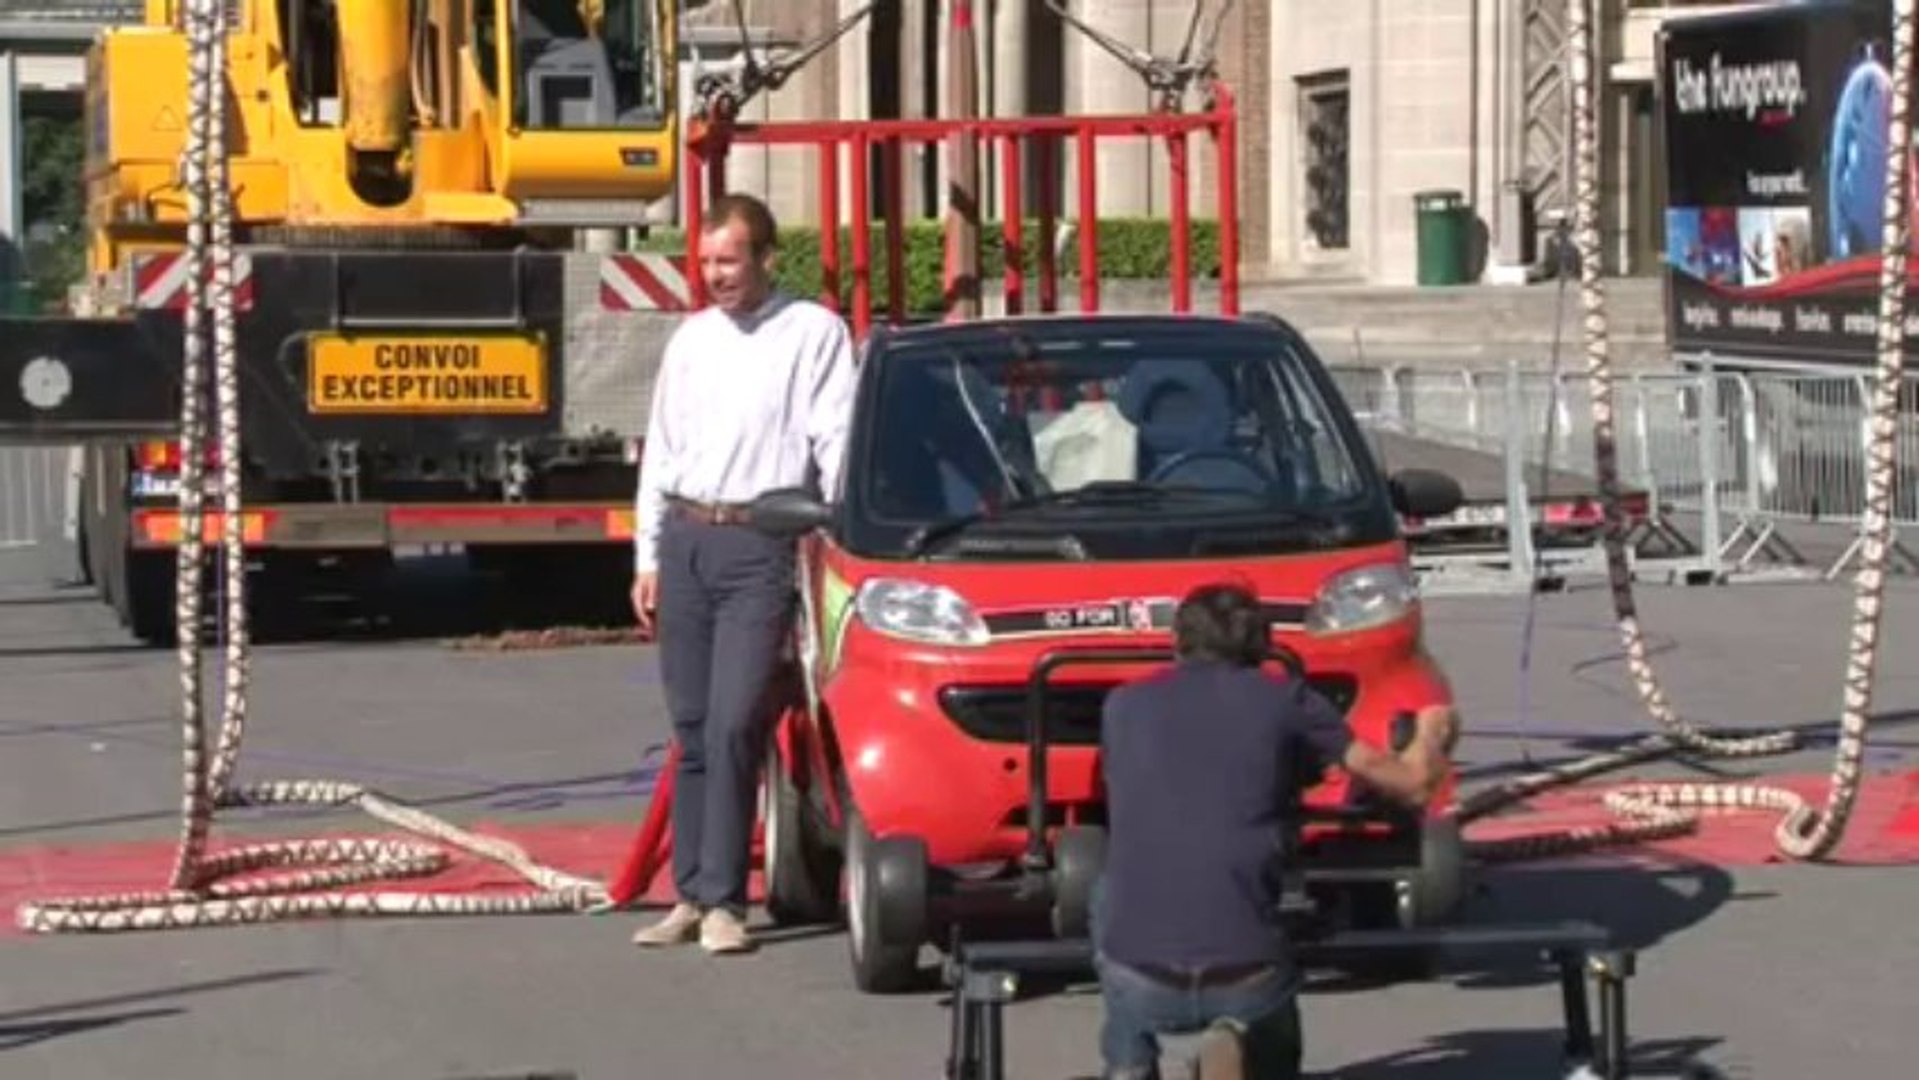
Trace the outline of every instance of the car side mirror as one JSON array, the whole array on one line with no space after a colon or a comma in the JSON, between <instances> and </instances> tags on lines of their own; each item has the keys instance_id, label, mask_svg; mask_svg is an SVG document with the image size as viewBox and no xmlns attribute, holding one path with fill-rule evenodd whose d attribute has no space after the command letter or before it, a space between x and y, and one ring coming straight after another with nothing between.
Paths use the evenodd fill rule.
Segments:
<instances>
[{"instance_id":1,"label":"car side mirror","mask_svg":"<svg viewBox=\"0 0 1919 1080\"><path fill-rule=\"evenodd\" d=\"M1418 518L1435 518L1451 514L1464 503L1463 489L1451 475L1434 470L1409 468L1394 473L1388 482L1394 508L1403 516Z\"/></svg>"},{"instance_id":2,"label":"car side mirror","mask_svg":"<svg viewBox=\"0 0 1919 1080\"><path fill-rule=\"evenodd\" d=\"M750 505L749 520L752 527L766 534L784 538L796 537L830 523L833 512L831 507L806 489L797 487L772 490L757 497Z\"/></svg>"}]
</instances>

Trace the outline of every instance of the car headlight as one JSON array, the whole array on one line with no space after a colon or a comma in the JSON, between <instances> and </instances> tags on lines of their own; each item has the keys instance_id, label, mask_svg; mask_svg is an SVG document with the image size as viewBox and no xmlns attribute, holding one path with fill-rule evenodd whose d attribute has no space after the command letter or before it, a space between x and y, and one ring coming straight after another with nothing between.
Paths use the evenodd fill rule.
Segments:
<instances>
[{"instance_id":1,"label":"car headlight","mask_svg":"<svg viewBox=\"0 0 1919 1080\"><path fill-rule=\"evenodd\" d=\"M1331 579L1321 589L1306 617L1307 632L1318 634L1342 633L1373 628L1393 622L1405 616L1418 600L1417 582L1407 567L1399 564L1378 564L1350 570Z\"/></svg>"},{"instance_id":2,"label":"car headlight","mask_svg":"<svg viewBox=\"0 0 1919 1080\"><path fill-rule=\"evenodd\" d=\"M871 579L861 586L854 601L855 611L862 622L877 632L910 641L935 644L975 646L985 644L990 637L983 621L965 599L947 587L908 580Z\"/></svg>"}]
</instances>

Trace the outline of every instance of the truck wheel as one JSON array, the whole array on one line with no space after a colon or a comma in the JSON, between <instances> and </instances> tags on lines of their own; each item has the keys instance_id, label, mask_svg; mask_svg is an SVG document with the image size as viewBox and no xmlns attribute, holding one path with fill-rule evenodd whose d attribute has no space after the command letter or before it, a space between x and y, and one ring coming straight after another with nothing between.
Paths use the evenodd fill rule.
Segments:
<instances>
[{"instance_id":1,"label":"truck wheel","mask_svg":"<svg viewBox=\"0 0 1919 1080\"><path fill-rule=\"evenodd\" d=\"M873 838L861 817L849 813L847 863L849 947L857 987L867 993L898 993L912 989L919 980L918 952L926 936L928 861L925 843L916 837Z\"/></svg>"},{"instance_id":2,"label":"truck wheel","mask_svg":"<svg viewBox=\"0 0 1919 1080\"><path fill-rule=\"evenodd\" d=\"M1103 870L1106 854L1107 835L1105 829L1095 826L1073 826L1062 831L1055 846L1054 891L1052 918L1054 933L1061 939L1083 939L1091 936L1091 911L1093 890Z\"/></svg>"},{"instance_id":3,"label":"truck wheel","mask_svg":"<svg viewBox=\"0 0 1919 1080\"><path fill-rule=\"evenodd\" d=\"M120 552L124 546L127 527L124 512L106 504L106 493L116 492L113 467L104 448L94 447L89 449L83 474L82 528L90 573L101 603L118 615L120 611L120 597L124 590L124 559Z\"/></svg>"},{"instance_id":4,"label":"truck wheel","mask_svg":"<svg viewBox=\"0 0 1919 1080\"><path fill-rule=\"evenodd\" d=\"M124 570L116 603L123 624L139 640L155 646L171 646L177 639L176 555L170 550L155 552L136 552L123 549Z\"/></svg>"},{"instance_id":5,"label":"truck wheel","mask_svg":"<svg viewBox=\"0 0 1919 1080\"><path fill-rule=\"evenodd\" d=\"M87 524L87 550L92 580L100 603L117 614L119 609L120 581L121 572L120 562L109 545L111 527L102 516L92 514L89 509Z\"/></svg>"},{"instance_id":6,"label":"truck wheel","mask_svg":"<svg viewBox=\"0 0 1919 1080\"><path fill-rule=\"evenodd\" d=\"M79 576L77 584L81 586L93 586L97 584L93 568L95 564L91 548L93 527L89 523L90 512L85 508L91 504L87 503L80 511L76 525L75 546Z\"/></svg>"},{"instance_id":7,"label":"truck wheel","mask_svg":"<svg viewBox=\"0 0 1919 1080\"><path fill-rule=\"evenodd\" d=\"M779 755L777 740L769 735L763 788L763 867L768 915L780 925L829 924L837 921L840 913L838 889L840 870L836 854L823 840L812 821L803 795Z\"/></svg>"}]
</instances>

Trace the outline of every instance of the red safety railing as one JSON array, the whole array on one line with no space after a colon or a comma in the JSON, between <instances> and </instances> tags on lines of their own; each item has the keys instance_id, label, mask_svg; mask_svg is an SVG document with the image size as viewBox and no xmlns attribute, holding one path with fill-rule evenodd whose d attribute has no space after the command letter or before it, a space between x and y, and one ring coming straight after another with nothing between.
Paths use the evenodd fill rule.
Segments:
<instances>
[{"instance_id":1,"label":"red safety railing","mask_svg":"<svg viewBox=\"0 0 1919 1080\"><path fill-rule=\"evenodd\" d=\"M1036 175L1049 179L1036 193L1039 245L1035 251L1037 311L1058 311L1060 278L1053 247L1065 193L1049 180L1059 174L1057 155L1068 147L1077 155L1078 288L1081 311L1100 310L1097 150L1104 140L1157 140L1165 146L1169 172L1171 292L1173 311L1184 313L1193 309L1192 199L1192 138L1209 137L1216 159L1216 212L1219 234L1219 307L1228 316L1239 312L1236 110L1228 88L1214 83L1204 111L1070 117L840 121L717 122L692 126L684 159L688 279L695 308L706 304L697 253L705 205L727 190L727 157L734 146L813 148L817 153L823 302L840 312L843 275L851 276L849 321L863 339L874 316L873 228L867 163L880 151L887 316L896 323L908 317L905 274L905 165L908 145L943 146L961 138L998 149L1001 211L997 238L1004 252L1003 301L1007 314L1024 314L1028 298L1025 251L1026 157L1037 159ZM851 259L840 244L842 182L849 188ZM950 250L946 301L948 314L957 305ZM987 242L981 221L969 215L976 241Z\"/></svg>"}]
</instances>

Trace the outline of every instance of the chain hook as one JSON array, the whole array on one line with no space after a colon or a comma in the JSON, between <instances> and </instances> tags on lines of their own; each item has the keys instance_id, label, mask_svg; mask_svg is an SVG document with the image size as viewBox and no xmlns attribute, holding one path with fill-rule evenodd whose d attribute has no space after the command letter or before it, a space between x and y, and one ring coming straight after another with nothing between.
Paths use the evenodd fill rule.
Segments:
<instances>
[{"instance_id":1,"label":"chain hook","mask_svg":"<svg viewBox=\"0 0 1919 1080\"><path fill-rule=\"evenodd\" d=\"M733 0L731 6L740 44L740 58L729 70L695 76L695 93L700 102L700 115L708 123L729 123L737 118L746 105L762 92L779 90L802 67L827 47L842 37L869 14L875 5L873 0L840 20L836 25L795 49L778 56L762 57L754 46L740 0Z\"/></svg>"},{"instance_id":2,"label":"chain hook","mask_svg":"<svg viewBox=\"0 0 1919 1080\"><path fill-rule=\"evenodd\" d=\"M1159 56L1121 41L1109 33L1087 23L1067 9L1062 0L1046 0L1048 8L1063 21L1078 30L1111 55L1140 75L1155 100L1156 112L1179 112L1189 86L1200 84L1211 106L1211 87L1217 80L1217 45L1227 16L1236 0L1226 0L1221 4L1203 45L1198 45L1200 25L1206 10L1206 0L1196 0L1180 52L1174 57Z\"/></svg>"}]
</instances>

